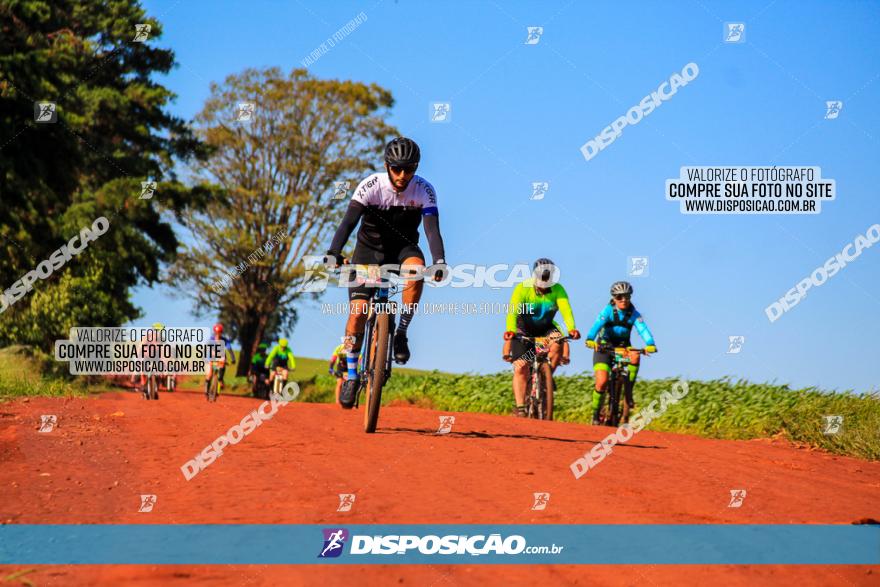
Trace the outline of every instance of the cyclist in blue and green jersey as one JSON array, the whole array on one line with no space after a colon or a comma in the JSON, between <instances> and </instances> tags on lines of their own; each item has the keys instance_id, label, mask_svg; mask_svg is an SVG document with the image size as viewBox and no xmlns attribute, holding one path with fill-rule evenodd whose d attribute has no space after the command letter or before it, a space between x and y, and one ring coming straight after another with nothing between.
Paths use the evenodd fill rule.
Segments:
<instances>
[{"instance_id":1,"label":"cyclist in blue and green jersey","mask_svg":"<svg viewBox=\"0 0 880 587\"><path fill-rule=\"evenodd\" d=\"M559 271L550 259L540 258L533 264L533 277L517 285L512 294L508 310L503 355L504 360L514 364L513 387L516 404L516 416L525 416L525 395L530 366L528 357L535 351L534 343L516 338L516 335L535 337L562 336L562 330L554 320L556 313L560 312L570 337L574 339L580 338L566 290L554 280ZM559 365L568 363L568 344L551 344L548 355L552 371ZM552 420L553 395L552 389L547 389L547 417Z\"/></svg>"},{"instance_id":2,"label":"cyclist in blue and green jersey","mask_svg":"<svg viewBox=\"0 0 880 587\"><path fill-rule=\"evenodd\" d=\"M649 354L657 351L654 338L644 320L631 301L633 289L629 282L619 281L611 285L611 301L600 313L586 337L585 345L595 351L593 360L595 381L595 389L592 396L592 425L599 425L599 412L608 379L608 375L613 358L611 352L596 350L601 344L624 348L630 347L631 332L634 327L646 345L645 350ZM640 353L630 351L629 358L631 363L628 367L628 380L625 389L626 400L631 412L634 406L633 397L633 389L639 367Z\"/></svg>"}]
</instances>

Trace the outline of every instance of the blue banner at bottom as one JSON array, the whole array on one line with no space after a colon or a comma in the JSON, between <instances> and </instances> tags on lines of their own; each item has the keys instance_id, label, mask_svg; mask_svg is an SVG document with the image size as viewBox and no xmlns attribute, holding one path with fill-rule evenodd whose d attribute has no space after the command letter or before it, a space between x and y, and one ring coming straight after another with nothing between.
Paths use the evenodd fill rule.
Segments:
<instances>
[{"instance_id":1,"label":"blue banner at bottom","mask_svg":"<svg viewBox=\"0 0 880 587\"><path fill-rule=\"evenodd\" d=\"M477 564L880 564L880 526L824 525L366 525L353 524L342 526L316 525L0 525L0 564Z\"/></svg>"}]
</instances>

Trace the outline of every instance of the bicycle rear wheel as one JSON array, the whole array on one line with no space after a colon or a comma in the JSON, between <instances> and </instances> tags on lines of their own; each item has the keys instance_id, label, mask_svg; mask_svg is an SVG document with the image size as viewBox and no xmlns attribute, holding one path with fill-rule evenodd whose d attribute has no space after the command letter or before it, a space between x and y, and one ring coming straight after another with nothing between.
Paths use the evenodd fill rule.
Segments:
<instances>
[{"instance_id":1,"label":"bicycle rear wheel","mask_svg":"<svg viewBox=\"0 0 880 587\"><path fill-rule=\"evenodd\" d=\"M387 377L386 370L389 350L391 315L382 312L376 314L375 324L369 344L369 375L365 383L365 400L366 406L364 427L365 433L372 433L376 430L381 403L381 392Z\"/></svg>"}]
</instances>

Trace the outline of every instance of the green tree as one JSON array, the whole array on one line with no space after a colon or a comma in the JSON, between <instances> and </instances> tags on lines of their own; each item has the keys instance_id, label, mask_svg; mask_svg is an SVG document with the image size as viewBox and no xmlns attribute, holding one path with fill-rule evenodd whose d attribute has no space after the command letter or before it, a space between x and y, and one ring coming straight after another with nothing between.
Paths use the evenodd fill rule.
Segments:
<instances>
[{"instance_id":1,"label":"green tree","mask_svg":"<svg viewBox=\"0 0 880 587\"><path fill-rule=\"evenodd\" d=\"M162 264L172 260L178 243L167 219L199 201L205 190L185 188L174 175L174 162L204 155L203 148L184 121L165 112L174 95L153 79L154 74L168 73L175 62L172 51L155 46L162 27L133 0L78 1L74 0L0 0L0 288L5 290L100 215L110 219L110 231L69 262L0 315L0 342L44 343L77 324L116 325L139 316L138 310L129 300L129 288L139 283L155 283ZM35 102L56 103L57 123L35 123ZM140 200L142 181L158 181L156 196ZM135 42L135 24L148 24L151 29L145 42Z\"/></svg>"},{"instance_id":2,"label":"green tree","mask_svg":"<svg viewBox=\"0 0 880 587\"><path fill-rule=\"evenodd\" d=\"M217 313L230 324L243 348L237 375L243 375L257 346L272 325L281 333L296 321L295 299L316 296L298 291L304 275L302 256L322 252L347 200L333 199L336 181L348 181L352 190L365 172L375 166L384 144L396 131L384 121L393 102L391 94L375 84L315 79L304 69L295 69L285 76L277 67L263 70L250 69L227 78L222 86L213 83L210 96L197 119L199 136L211 147L213 155L196 169L199 177L209 177L225 191L222 196L209 202L203 210L187 212L183 222L191 232L191 244L183 248L171 272L173 281L194 297L197 313ZM238 120L237 104L255 105L249 121Z\"/></svg>"}]
</instances>

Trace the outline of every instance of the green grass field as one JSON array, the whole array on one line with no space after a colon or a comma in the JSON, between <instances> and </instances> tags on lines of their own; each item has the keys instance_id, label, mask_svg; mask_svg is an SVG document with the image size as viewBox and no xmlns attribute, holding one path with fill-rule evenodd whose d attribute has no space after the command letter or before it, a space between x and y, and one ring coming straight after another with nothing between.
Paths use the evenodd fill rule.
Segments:
<instances>
[{"instance_id":1,"label":"green grass field","mask_svg":"<svg viewBox=\"0 0 880 587\"><path fill-rule=\"evenodd\" d=\"M783 437L795 442L836 453L880 460L880 397L847 393L831 393L812 388L797 390L784 385L751 383L743 380L721 379L706 381L688 381L688 394L648 426L653 430L687 433L714 438L741 439ZM510 372L489 375L457 374L397 368L383 392L383 404L394 402L441 410L510 414L513 404ZM105 380L40 375L48 364L32 357L24 347L0 348L0 402L23 396L55 396L80 395L107 390L111 385ZM556 377L555 419L562 421L588 423L590 419L590 397L594 379L588 374ZM333 402L335 379L328 374L326 359L296 358L296 369L289 378L299 384L302 392L298 401L315 402ZM635 389L636 410L649 404L671 388L676 379L639 380ZM246 378L232 377L233 369L227 369L225 394L247 395L251 392ZM825 435L825 416L843 416L843 431L832 435ZM181 379L181 388L202 388L203 382L201 375Z\"/></svg>"}]
</instances>

